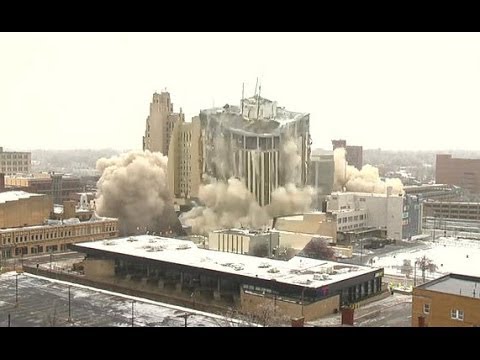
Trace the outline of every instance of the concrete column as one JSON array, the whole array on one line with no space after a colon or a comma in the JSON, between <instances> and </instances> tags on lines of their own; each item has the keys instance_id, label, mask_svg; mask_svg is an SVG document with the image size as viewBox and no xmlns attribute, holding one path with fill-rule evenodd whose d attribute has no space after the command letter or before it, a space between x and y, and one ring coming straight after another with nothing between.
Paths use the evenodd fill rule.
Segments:
<instances>
[{"instance_id":1,"label":"concrete column","mask_svg":"<svg viewBox=\"0 0 480 360\"><path fill-rule=\"evenodd\" d=\"M164 289L164 281L163 279L159 279L158 282L158 288L160 289Z\"/></svg>"},{"instance_id":2,"label":"concrete column","mask_svg":"<svg viewBox=\"0 0 480 360\"><path fill-rule=\"evenodd\" d=\"M213 292L214 299L216 300L220 300L221 296L220 285L220 279L217 279L217 290Z\"/></svg>"}]
</instances>

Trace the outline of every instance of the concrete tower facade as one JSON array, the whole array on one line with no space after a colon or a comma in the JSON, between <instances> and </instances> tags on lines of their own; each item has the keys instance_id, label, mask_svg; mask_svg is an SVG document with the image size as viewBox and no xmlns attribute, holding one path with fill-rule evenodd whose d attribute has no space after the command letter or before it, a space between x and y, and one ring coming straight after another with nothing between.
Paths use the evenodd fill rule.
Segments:
<instances>
[{"instance_id":1,"label":"concrete tower facade","mask_svg":"<svg viewBox=\"0 0 480 360\"><path fill-rule=\"evenodd\" d=\"M170 140L174 127L177 122L184 122L184 115L181 108L179 113L173 113L173 103L171 103L170 94L167 92L162 92L159 94L154 92L152 101L150 105L150 113L146 121L145 135L143 138L143 150L149 150L153 152L160 152L165 155L168 155Z\"/></svg>"}]
</instances>

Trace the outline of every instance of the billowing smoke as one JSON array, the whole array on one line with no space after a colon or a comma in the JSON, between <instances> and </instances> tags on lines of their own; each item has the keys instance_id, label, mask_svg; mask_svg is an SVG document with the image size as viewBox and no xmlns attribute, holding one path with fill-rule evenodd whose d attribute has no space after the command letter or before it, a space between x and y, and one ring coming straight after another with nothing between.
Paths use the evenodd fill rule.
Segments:
<instances>
[{"instance_id":1,"label":"billowing smoke","mask_svg":"<svg viewBox=\"0 0 480 360\"><path fill-rule=\"evenodd\" d=\"M230 178L227 183L219 181L214 181L209 184L200 186L199 197L204 206L197 206L187 213L182 214L181 218L184 223L192 227L192 233L205 234L216 229L239 227L261 228L263 226L270 226L273 217L283 215L309 211L314 191L311 187L300 189L291 184L276 189L272 194L272 201L269 205L262 207L258 204L254 197L241 180L234 178Z\"/></svg>"},{"instance_id":2,"label":"billowing smoke","mask_svg":"<svg viewBox=\"0 0 480 360\"><path fill-rule=\"evenodd\" d=\"M227 183L219 181L214 181L209 184L200 186L199 193L199 198L205 206L197 206L187 213L182 214L181 218L186 224L192 226L193 233L207 233L211 230L239 226L260 227L269 221L264 209L262 209L256 201L253 195L244 185L241 181L235 178L230 178Z\"/></svg>"},{"instance_id":3,"label":"billowing smoke","mask_svg":"<svg viewBox=\"0 0 480 360\"><path fill-rule=\"evenodd\" d=\"M356 169L355 167L347 164L345 156L346 152L344 148L337 148L334 151L335 172L333 189L336 191L340 191L344 190L354 192L381 193L386 193L387 187L392 187L392 193L399 194L403 192L403 185L400 179L396 178L381 180L379 174L378 168L367 164L363 166L361 170Z\"/></svg>"},{"instance_id":4,"label":"billowing smoke","mask_svg":"<svg viewBox=\"0 0 480 360\"><path fill-rule=\"evenodd\" d=\"M167 157L157 152L152 153L148 151L133 151L109 158L102 158L97 161L96 167L102 174L98 182L98 191L96 203L98 215L119 218L121 235L128 235L147 231L160 233L170 229L177 230L180 225L174 211L168 189L167 176Z\"/></svg>"},{"instance_id":5,"label":"billowing smoke","mask_svg":"<svg viewBox=\"0 0 480 360\"><path fill-rule=\"evenodd\" d=\"M285 183L296 183L298 178L300 174L300 170L301 156L300 157L297 144L293 138L290 138L282 144L280 157L282 161L281 162L282 178L285 179Z\"/></svg>"},{"instance_id":6,"label":"billowing smoke","mask_svg":"<svg viewBox=\"0 0 480 360\"><path fill-rule=\"evenodd\" d=\"M315 194L315 190L309 186L302 188L297 188L293 183L289 183L284 187L280 187L272 192L272 201L266 208L268 214L270 218L290 214L304 213L311 209L312 201Z\"/></svg>"}]
</instances>

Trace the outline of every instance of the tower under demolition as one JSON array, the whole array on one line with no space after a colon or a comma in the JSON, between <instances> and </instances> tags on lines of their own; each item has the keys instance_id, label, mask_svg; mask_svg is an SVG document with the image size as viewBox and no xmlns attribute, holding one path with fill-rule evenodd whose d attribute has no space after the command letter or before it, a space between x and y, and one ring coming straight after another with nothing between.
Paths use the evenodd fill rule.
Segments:
<instances>
[{"instance_id":1,"label":"tower under demolition","mask_svg":"<svg viewBox=\"0 0 480 360\"><path fill-rule=\"evenodd\" d=\"M256 199L261 206L270 204L272 193L277 187L292 183L298 186L306 185L307 173L307 167L310 155L309 114L289 111L282 107L278 107L276 102L268 100L257 95L250 98L242 99L240 106L226 105L222 108L214 108L200 111L201 133L203 140L203 147L202 172L204 180L211 178L225 180L234 177L241 179L249 190L254 194Z\"/></svg>"}]
</instances>

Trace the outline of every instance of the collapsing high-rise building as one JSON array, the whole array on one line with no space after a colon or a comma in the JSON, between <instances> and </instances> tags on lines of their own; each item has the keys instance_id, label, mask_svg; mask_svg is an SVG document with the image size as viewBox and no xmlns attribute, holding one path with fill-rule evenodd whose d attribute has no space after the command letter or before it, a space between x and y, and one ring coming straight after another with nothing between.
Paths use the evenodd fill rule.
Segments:
<instances>
[{"instance_id":1,"label":"collapsing high-rise building","mask_svg":"<svg viewBox=\"0 0 480 360\"><path fill-rule=\"evenodd\" d=\"M146 121L145 135L143 138L143 150L149 150L153 152L160 152L165 155L168 155L169 146L170 140L174 127L177 122L185 122L181 107L179 113L173 113L173 105L170 99L170 94L167 92L162 92L159 94L155 92L150 106L150 113Z\"/></svg>"},{"instance_id":2,"label":"collapsing high-rise building","mask_svg":"<svg viewBox=\"0 0 480 360\"><path fill-rule=\"evenodd\" d=\"M225 181L232 177L240 178L261 206L270 204L273 191L279 187L291 183L301 187L307 183L307 173L310 151L309 114L289 111L274 102L261 97L257 94L250 98L242 98L240 106L228 105L218 108L203 110L189 123L185 123L183 113L174 113L168 91L160 94L155 93L150 107L150 115L147 119L143 146L143 150L158 151L168 156L168 180L170 192L177 204L182 204L185 200L198 198L200 185L215 180Z\"/></svg>"},{"instance_id":3,"label":"collapsing high-rise building","mask_svg":"<svg viewBox=\"0 0 480 360\"><path fill-rule=\"evenodd\" d=\"M212 179L226 180L232 177L240 178L253 194L261 206L270 204L273 191L280 186L292 183L298 186L305 186L307 179L307 170L310 152L309 114L289 111L282 107L278 107L276 102L257 96L241 100L240 106L226 105L221 108L216 108L200 111L201 133L203 148L202 171L204 180Z\"/></svg>"}]
</instances>

